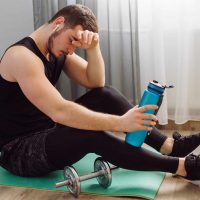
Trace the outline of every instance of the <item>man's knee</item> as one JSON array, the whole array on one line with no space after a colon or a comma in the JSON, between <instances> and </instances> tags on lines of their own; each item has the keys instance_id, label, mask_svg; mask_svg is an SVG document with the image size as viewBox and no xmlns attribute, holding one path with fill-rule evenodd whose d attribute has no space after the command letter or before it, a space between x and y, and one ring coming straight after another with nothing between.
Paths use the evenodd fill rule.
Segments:
<instances>
[{"instance_id":1,"label":"man's knee","mask_svg":"<svg viewBox=\"0 0 200 200\"><path fill-rule=\"evenodd\" d=\"M121 94L113 87L111 86L103 86L105 87L101 87L93 89L93 92L97 93L95 94L99 96L100 94L100 96L104 96L106 98L112 97L113 99L113 95L114 97L117 93L117 95Z\"/></svg>"}]
</instances>

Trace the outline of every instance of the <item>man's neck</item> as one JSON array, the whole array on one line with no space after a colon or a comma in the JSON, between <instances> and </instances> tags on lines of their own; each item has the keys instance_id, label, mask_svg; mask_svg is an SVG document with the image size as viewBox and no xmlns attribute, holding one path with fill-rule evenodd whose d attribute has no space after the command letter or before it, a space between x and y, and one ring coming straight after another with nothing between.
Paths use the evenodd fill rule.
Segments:
<instances>
[{"instance_id":1,"label":"man's neck","mask_svg":"<svg viewBox=\"0 0 200 200\"><path fill-rule=\"evenodd\" d=\"M44 24L31 34L30 36L35 42L37 46L45 57L47 57L49 53L48 50L48 40L51 32L50 25L48 24Z\"/></svg>"}]
</instances>

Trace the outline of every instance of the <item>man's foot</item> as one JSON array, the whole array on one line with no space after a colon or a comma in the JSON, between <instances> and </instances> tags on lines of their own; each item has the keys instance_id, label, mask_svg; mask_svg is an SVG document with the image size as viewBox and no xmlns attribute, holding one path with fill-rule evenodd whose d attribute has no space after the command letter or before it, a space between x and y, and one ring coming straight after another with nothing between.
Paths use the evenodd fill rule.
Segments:
<instances>
[{"instance_id":1,"label":"man's foot","mask_svg":"<svg viewBox=\"0 0 200 200\"><path fill-rule=\"evenodd\" d=\"M196 185L200 186L200 155L198 155L190 154L190 155L186 157L185 162L185 167L187 174L187 176L183 178L186 179L190 182Z\"/></svg>"},{"instance_id":2,"label":"man's foot","mask_svg":"<svg viewBox=\"0 0 200 200\"><path fill-rule=\"evenodd\" d=\"M169 155L169 156L178 157L184 157L186 156L194 150L200 145L200 133L195 134L187 136L183 136L179 133L178 132L174 132L173 135L174 143L172 151Z\"/></svg>"}]
</instances>

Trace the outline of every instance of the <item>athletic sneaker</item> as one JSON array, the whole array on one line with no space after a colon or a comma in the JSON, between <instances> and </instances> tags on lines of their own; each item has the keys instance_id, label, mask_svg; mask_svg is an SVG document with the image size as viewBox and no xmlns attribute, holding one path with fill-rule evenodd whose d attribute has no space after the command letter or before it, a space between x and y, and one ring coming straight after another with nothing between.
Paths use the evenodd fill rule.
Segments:
<instances>
[{"instance_id":1,"label":"athletic sneaker","mask_svg":"<svg viewBox=\"0 0 200 200\"><path fill-rule=\"evenodd\" d=\"M174 143L172 151L169 155L169 156L178 157L184 157L191 153L194 150L200 145L200 133L195 134L187 136L183 136L179 133L177 132L175 132L173 133Z\"/></svg>"},{"instance_id":2,"label":"athletic sneaker","mask_svg":"<svg viewBox=\"0 0 200 200\"><path fill-rule=\"evenodd\" d=\"M185 167L187 174L186 178L185 176L184 178L188 180L190 182L196 185L200 186L200 155L198 155L190 154L190 155L186 157L185 162Z\"/></svg>"}]
</instances>

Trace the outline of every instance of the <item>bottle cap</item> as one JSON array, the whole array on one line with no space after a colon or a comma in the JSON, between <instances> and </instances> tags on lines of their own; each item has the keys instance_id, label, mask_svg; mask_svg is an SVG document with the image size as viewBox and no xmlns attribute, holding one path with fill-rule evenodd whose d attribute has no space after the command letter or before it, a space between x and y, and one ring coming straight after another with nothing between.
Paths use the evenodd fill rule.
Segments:
<instances>
[{"instance_id":1,"label":"bottle cap","mask_svg":"<svg viewBox=\"0 0 200 200\"><path fill-rule=\"evenodd\" d=\"M155 80L151 81L150 84L152 84L157 87L164 88L162 89L166 88L157 81Z\"/></svg>"},{"instance_id":2,"label":"bottle cap","mask_svg":"<svg viewBox=\"0 0 200 200\"><path fill-rule=\"evenodd\" d=\"M164 92L165 88L166 87L163 87L158 81L152 80L154 81L149 82L148 86L148 90L149 90L157 94L162 94Z\"/></svg>"},{"instance_id":3,"label":"bottle cap","mask_svg":"<svg viewBox=\"0 0 200 200\"><path fill-rule=\"evenodd\" d=\"M172 85L168 85L170 86L166 85L161 85L158 81L154 80L149 83L151 83L159 87L164 88L174 88L176 86Z\"/></svg>"},{"instance_id":4,"label":"bottle cap","mask_svg":"<svg viewBox=\"0 0 200 200\"><path fill-rule=\"evenodd\" d=\"M154 91L155 93L162 94L164 92L165 88L172 88L175 86L171 85L169 86L165 85L161 85L158 81L154 80L150 82L148 86L148 89Z\"/></svg>"}]
</instances>

